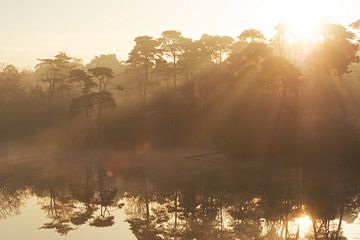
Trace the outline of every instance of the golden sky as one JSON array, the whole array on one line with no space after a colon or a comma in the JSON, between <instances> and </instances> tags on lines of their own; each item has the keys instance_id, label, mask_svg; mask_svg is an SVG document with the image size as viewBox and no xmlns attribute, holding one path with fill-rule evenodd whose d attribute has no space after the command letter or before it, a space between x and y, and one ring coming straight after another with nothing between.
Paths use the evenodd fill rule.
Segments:
<instances>
[{"instance_id":1,"label":"golden sky","mask_svg":"<svg viewBox=\"0 0 360 240\"><path fill-rule=\"evenodd\" d=\"M1 5L0 12L0 62L10 63L22 67L33 67L36 63L36 58L41 58L53 56L59 51L66 51L69 55L84 59L85 63L95 55L113 53L118 55L119 59L125 60L133 44L133 40L136 36L148 34L157 37L164 30L176 29L188 37L198 38L203 33L236 36L243 30L247 28L257 28L270 35L276 23L282 20L290 22L295 26L304 30L324 18L344 24L348 24L359 18L360 0L100 0L0 0Z\"/></svg>"}]
</instances>

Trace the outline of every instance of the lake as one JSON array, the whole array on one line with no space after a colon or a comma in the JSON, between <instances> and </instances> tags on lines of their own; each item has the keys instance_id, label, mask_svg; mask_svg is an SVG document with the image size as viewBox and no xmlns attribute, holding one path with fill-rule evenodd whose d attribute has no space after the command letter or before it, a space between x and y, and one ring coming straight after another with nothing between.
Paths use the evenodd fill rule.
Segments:
<instances>
[{"instance_id":1,"label":"lake","mask_svg":"<svg viewBox=\"0 0 360 240\"><path fill-rule=\"evenodd\" d=\"M204 154L200 151L131 152L99 151L61 151L32 154L8 154L2 156L0 171L0 239L12 240L27 239L130 239L266 239L360 239L360 184L358 171L350 166L331 166L299 163L290 165L246 162L238 163L228 159L220 153Z\"/></svg>"}]
</instances>

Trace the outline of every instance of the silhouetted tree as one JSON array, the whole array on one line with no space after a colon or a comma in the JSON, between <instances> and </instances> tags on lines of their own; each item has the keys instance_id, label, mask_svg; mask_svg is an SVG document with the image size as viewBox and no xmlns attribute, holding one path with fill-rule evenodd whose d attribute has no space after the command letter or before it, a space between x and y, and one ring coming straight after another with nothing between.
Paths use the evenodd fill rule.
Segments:
<instances>
[{"instance_id":1,"label":"silhouetted tree","mask_svg":"<svg viewBox=\"0 0 360 240\"><path fill-rule=\"evenodd\" d=\"M164 31L161 36L159 40L161 44L161 50L164 55L169 58L172 64L172 78L174 90L174 96L176 100L178 97L178 85L177 81L178 73L177 64L180 57L183 54L184 50L184 39L185 39L180 32L174 30L170 30L168 31Z\"/></svg>"},{"instance_id":2,"label":"silhouetted tree","mask_svg":"<svg viewBox=\"0 0 360 240\"><path fill-rule=\"evenodd\" d=\"M205 34L200 38L200 40L202 53L205 57L205 62L206 58L211 61L214 61L220 64L223 62L225 56L226 56L230 53L233 41L234 41L231 37L227 36L213 36Z\"/></svg>"},{"instance_id":3,"label":"silhouetted tree","mask_svg":"<svg viewBox=\"0 0 360 240\"><path fill-rule=\"evenodd\" d=\"M95 104L97 108L97 131L98 137L100 136L100 132L102 117L102 111L107 108L115 107L116 105L115 101L111 92L107 90L108 84L109 86L110 81L113 77L113 73L112 69L103 67L96 67L88 70L92 75L98 82L98 91L94 93Z\"/></svg>"},{"instance_id":4,"label":"silhouetted tree","mask_svg":"<svg viewBox=\"0 0 360 240\"><path fill-rule=\"evenodd\" d=\"M138 73L135 75L140 95L144 114L146 114L147 102L148 95L149 77L151 69L154 67L159 54L159 48L160 42L148 36L143 36L135 38L135 46L129 54L128 62L135 73Z\"/></svg>"},{"instance_id":5,"label":"silhouetted tree","mask_svg":"<svg viewBox=\"0 0 360 240\"><path fill-rule=\"evenodd\" d=\"M320 43L315 53L315 61L322 69L335 71L336 76L341 80L342 80L344 74L349 73L349 66L354 63L359 63L359 58L357 54L359 46L355 43L353 41L355 37L354 33L351 32L341 25L328 23L323 26L323 35L324 41Z\"/></svg>"},{"instance_id":6,"label":"silhouetted tree","mask_svg":"<svg viewBox=\"0 0 360 240\"><path fill-rule=\"evenodd\" d=\"M92 111L95 106L96 102L95 95L93 91L93 89L98 85L93 81L93 77L89 74L84 71L85 70L75 69L70 72L69 78L70 80L79 84L81 88L82 95L73 99L71 103L71 110L74 111L85 111L88 131L89 136L88 136L90 139L91 131L91 116Z\"/></svg>"},{"instance_id":7,"label":"silhouetted tree","mask_svg":"<svg viewBox=\"0 0 360 240\"><path fill-rule=\"evenodd\" d=\"M254 29L246 29L248 30L244 30L238 37L240 41L249 42L247 43L263 42L265 39L264 35L258 30Z\"/></svg>"},{"instance_id":8,"label":"silhouetted tree","mask_svg":"<svg viewBox=\"0 0 360 240\"><path fill-rule=\"evenodd\" d=\"M56 94L60 91L65 89L69 72L73 67L71 60L72 58L65 53L61 52L51 59L37 59L41 62L36 65L36 70L40 73L41 77L41 81L47 85L46 87L48 107L48 115L49 121L51 116L51 110L53 103L54 98Z\"/></svg>"}]
</instances>

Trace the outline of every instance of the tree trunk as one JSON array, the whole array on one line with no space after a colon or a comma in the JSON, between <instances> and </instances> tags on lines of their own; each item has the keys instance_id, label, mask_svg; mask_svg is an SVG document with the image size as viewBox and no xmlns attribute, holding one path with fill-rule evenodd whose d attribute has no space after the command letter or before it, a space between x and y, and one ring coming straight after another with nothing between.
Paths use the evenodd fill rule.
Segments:
<instances>
[{"instance_id":1,"label":"tree trunk","mask_svg":"<svg viewBox=\"0 0 360 240\"><path fill-rule=\"evenodd\" d=\"M178 210L178 191L176 188L175 193L175 218L174 230L175 240L177 236L177 226Z\"/></svg>"},{"instance_id":2,"label":"tree trunk","mask_svg":"<svg viewBox=\"0 0 360 240\"><path fill-rule=\"evenodd\" d=\"M103 187L104 181L103 174L102 174L100 166L99 165L98 174L98 183L100 198L101 202L101 206L103 205L104 199L104 191Z\"/></svg>"},{"instance_id":3,"label":"tree trunk","mask_svg":"<svg viewBox=\"0 0 360 240\"><path fill-rule=\"evenodd\" d=\"M176 53L173 53L173 78L174 90L174 94L176 101L177 99L177 72L176 57Z\"/></svg>"},{"instance_id":4,"label":"tree trunk","mask_svg":"<svg viewBox=\"0 0 360 240\"><path fill-rule=\"evenodd\" d=\"M336 234L336 238L334 239L338 240L339 240L339 239L341 228L343 218L345 209L345 203L344 203L341 210L339 222L338 227Z\"/></svg>"},{"instance_id":5,"label":"tree trunk","mask_svg":"<svg viewBox=\"0 0 360 240\"><path fill-rule=\"evenodd\" d=\"M315 240L317 240L317 232L316 225L316 221L313 217L312 221L313 225L314 239Z\"/></svg>"},{"instance_id":6,"label":"tree trunk","mask_svg":"<svg viewBox=\"0 0 360 240\"><path fill-rule=\"evenodd\" d=\"M223 207L222 194L221 192L220 201L220 228L222 232L223 230Z\"/></svg>"},{"instance_id":7,"label":"tree trunk","mask_svg":"<svg viewBox=\"0 0 360 240\"><path fill-rule=\"evenodd\" d=\"M51 115L53 95L53 82L51 79L49 82L48 98L48 122L49 126L51 122Z\"/></svg>"},{"instance_id":8,"label":"tree trunk","mask_svg":"<svg viewBox=\"0 0 360 240\"><path fill-rule=\"evenodd\" d=\"M100 138L101 120L102 112L102 108L99 104L98 109L97 124L97 137L99 141Z\"/></svg>"},{"instance_id":9,"label":"tree trunk","mask_svg":"<svg viewBox=\"0 0 360 240\"><path fill-rule=\"evenodd\" d=\"M148 198L148 179L146 176L145 183L145 197L146 213L146 228L149 229L150 219L149 201Z\"/></svg>"},{"instance_id":10,"label":"tree trunk","mask_svg":"<svg viewBox=\"0 0 360 240\"><path fill-rule=\"evenodd\" d=\"M143 105L144 117L146 116L147 110L147 87L149 79L149 70L148 63L146 63L145 76L144 88L143 93Z\"/></svg>"},{"instance_id":11,"label":"tree trunk","mask_svg":"<svg viewBox=\"0 0 360 240\"><path fill-rule=\"evenodd\" d=\"M299 240L300 236L300 226L299 224L297 229L296 236L296 240Z\"/></svg>"},{"instance_id":12,"label":"tree trunk","mask_svg":"<svg viewBox=\"0 0 360 240\"><path fill-rule=\"evenodd\" d=\"M92 133L91 135L91 125L89 113L89 109L88 106L86 106L85 111L86 115L87 127L87 131L88 139L86 140L90 141Z\"/></svg>"},{"instance_id":13,"label":"tree trunk","mask_svg":"<svg viewBox=\"0 0 360 240\"><path fill-rule=\"evenodd\" d=\"M288 222L284 223L286 224L285 229L285 240L288 240L288 234L289 236L288 229Z\"/></svg>"}]
</instances>

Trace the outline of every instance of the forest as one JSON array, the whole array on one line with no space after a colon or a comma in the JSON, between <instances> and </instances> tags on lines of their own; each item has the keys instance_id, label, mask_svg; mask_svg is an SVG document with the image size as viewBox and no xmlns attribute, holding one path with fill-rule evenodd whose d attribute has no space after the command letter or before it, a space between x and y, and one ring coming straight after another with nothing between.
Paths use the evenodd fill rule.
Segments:
<instances>
[{"instance_id":1,"label":"forest","mask_svg":"<svg viewBox=\"0 0 360 240\"><path fill-rule=\"evenodd\" d=\"M125 61L119 61L115 54L95 56L87 65L80 59L60 52L51 58L39 58L35 69L19 69L12 65L2 64L0 70L0 122L2 149L12 146L54 146L62 148L102 148L145 151L156 149L202 148L221 151L232 159L287 162L294 163L319 159L336 162L346 160L355 164L359 156L359 106L360 97L358 45L360 20L348 26L328 22L324 22L312 41L304 41L291 34L285 23L278 23L273 37L267 38L257 29L246 29L235 40L231 37L203 34L200 39L191 39L174 30L163 31L159 38L148 36L135 37L133 48Z\"/></svg>"}]
</instances>

